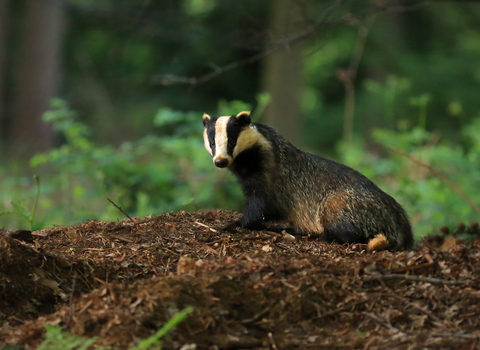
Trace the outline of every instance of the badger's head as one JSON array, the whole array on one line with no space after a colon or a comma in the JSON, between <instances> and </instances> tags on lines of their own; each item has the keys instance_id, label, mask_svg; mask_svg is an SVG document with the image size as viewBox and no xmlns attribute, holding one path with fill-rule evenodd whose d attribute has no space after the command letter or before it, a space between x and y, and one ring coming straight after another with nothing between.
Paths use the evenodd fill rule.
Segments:
<instances>
[{"instance_id":1,"label":"badger's head","mask_svg":"<svg viewBox=\"0 0 480 350\"><path fill-rule=\"evenodd\" d=\"M213 158L213 162L217 167L222 168L230 166L236 157L242 152L254 146L260 139L261 135L251 123L250 112L245 111L232 116L223 116L219 117L203 114L203 123L205 127L204 132L204 140L205 148Z\"/></svg>"}]
</instances>

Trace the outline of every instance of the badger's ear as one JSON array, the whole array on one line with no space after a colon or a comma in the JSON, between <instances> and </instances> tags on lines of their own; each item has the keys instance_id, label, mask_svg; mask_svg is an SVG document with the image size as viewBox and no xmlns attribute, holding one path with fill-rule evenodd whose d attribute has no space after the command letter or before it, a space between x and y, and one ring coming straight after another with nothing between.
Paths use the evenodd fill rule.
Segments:
<instances>
[{"instance_id":1,"label":"badger's ear","mask_svg":"<svg viewBox=\"0 0 480 350\"><path fill-rule=\"evenodd\" d=\"M205 113L204 113L202 119L203 121L203 125L206 126L207 124L211 119L210 115L209 115Z\"/></svg>"},{"instance_id":2,"label":"badger's ear","mask_svg":"<svg viewBox=\"0 0 480 350\"><path fill-rule=\"evenodd\" d=\"M251 122L250 112L248 111L243 111L239 113L236 116L237 119L242 126L246 126L250 124Z\"/></svg>"}]
</instances>

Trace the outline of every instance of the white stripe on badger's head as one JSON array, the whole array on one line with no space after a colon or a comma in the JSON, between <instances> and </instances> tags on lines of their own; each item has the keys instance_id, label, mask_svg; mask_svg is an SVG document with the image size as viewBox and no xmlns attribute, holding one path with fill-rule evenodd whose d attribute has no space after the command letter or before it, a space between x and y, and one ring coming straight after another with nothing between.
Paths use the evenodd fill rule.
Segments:
<instances>
[{"instance_id":1,"label":"white stripe on badger's head","mask_svg":"<svg viewBox=\"0 0 480 350\"><path fill-rule=\"evenodd\" d=\"M227 125L231 117L226 116L222 116L217 119L215 126L215 139L216 151L213 157L214 164L218 166L217 163L222 159L227 159L227 166L233 162L233 157L229 153L227 148L229 141L227 133ZM225 161L222 162L225 164Z\"/></svg>"},{"instance_id":2,"label":"white stripe on badger's head","mask_svg":"<svg viewBox=\"0 0 480 350\"><path fill-rule=\"evenodd\" d=\"M202 116L204 127L205 125L204 133L203 138L204 136L204 146L211 156L213 156L212 148L209 139L207 132L207 126L211 123L211 119L212 119L208 114L204 113L203 118Z\"/></svg>"},{"instance_id":3,"label":"white stripe on badger's head","mask_svg":"<svg viewBox=\"0 0 480 350\"><path fill-rule=\"evenodd\" d=\"M204 134L204 139L205 147L212 157L215 165L221 168L230 166L236 157L244 151L256 145L270 146L268 142L255 127L251 123L250 112L241 112L234 116L226 116L216 117L204 114L203 121L205 127Z\"/></svg>"}]
</instances>

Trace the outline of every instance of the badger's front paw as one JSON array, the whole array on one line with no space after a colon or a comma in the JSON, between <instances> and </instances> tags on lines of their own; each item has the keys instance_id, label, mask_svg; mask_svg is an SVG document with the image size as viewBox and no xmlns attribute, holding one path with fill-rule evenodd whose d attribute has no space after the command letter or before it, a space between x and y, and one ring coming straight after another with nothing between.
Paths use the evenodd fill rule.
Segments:
<instances>
[{"instance_id":1,"label":"badger's front paw","mask_svg":"<svg viewBox=\"0 0 480 350\"><path fill-rule=\"evenodd\" d=\"M254 222L246 220L244 218L240 218L242 219L232 222L229 223L221 229L224 231L232 232L236 232L236 229L239 227L251 230L260 230L264 228L263 224L260 222Z\"/></svg>"},{"instance_id":2,"label":"badger's front paw","mask_svg":"<svg viewBox=\"0 0 480 350\"><path fill-rule=\"evenodd\" d=\"M236 232L236 228L239 227L241 227L240 222L240 220L236 220L238 221L233 221L226 224L226 226L224 226L220 229L223 231L232 232Z\"/></svg>"}]
</instances>

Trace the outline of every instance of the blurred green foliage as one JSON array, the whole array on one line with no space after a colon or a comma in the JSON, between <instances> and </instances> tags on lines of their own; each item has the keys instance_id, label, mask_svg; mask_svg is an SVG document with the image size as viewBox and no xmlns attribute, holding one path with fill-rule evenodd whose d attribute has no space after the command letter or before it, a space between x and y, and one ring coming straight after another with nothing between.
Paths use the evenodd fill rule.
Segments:
<instances>
[{"instance_id":1,"label":"blurred green foliage","mask_svg":"<svg viewBox=\"0 0 480 350\"><path fill-rule=\"evenodd\" d=\"M52 110L44 114L44 121L53 123L54 128L65 140L62 146L47 153L36 155L31 160L31 167L45 174L42 183L42 194L39 200L40 215L33 228L39 229L46 225L55 225L69 224L91 219L108 221L123 217L119 210L108 203L107 197L112 200L131 216L144 216L183 209L190 211L217 207L241 210L241 190L235 183L232 175L213 166L211 159L203 145L203 125L201 121L202 112L180 112L165 108L158 110L152 123L156 132L146 136L135 142L124 142L118 147L99 145L91 140L89 129L77 119L76 115L64 100L54 99L52 103ZM15 190L18 186L10 186L16 179L7 177L0 187L4 200L0 207L0 214L10 212L10 207L17 208L14 199L28 199L30 191ZM219 101L219 110L222 114L240 110L250 110L251 106L239 101ZM13 219L2 217L2 225L18 227L26 223ZM265 96L259 95L259 106L268 101ZM26 187L33 185L26 179L22 178Z\"/></svg>"},{"instance_id":2,"label":"blurred green foliage","mask_svg":"<svg viewBox=\"0 0 480 350\"><path fill-rule=\"evenodd\" d=\"M228 208L239 210L242 199L240 188L228 171L215 168L203 146L201 113L160 109L155 116L153 123L156 132L135 142L125 142L118 147L97 145L88 137L89 129L77 120L75 112L62 100L53 100L51 111L45 114L44 119L53 123L55 129L63 135L65 142L61 147L32 158L31 167L51 175L44 177L39 204L40 213L34 227L38 229L45 225L78 223L83 220L92 219L108 221L123 218L117 208L106 202L108 197L132 216L144 216L182 209L190 211L211 208ZM371 179L403 205L409 214L417 237L438 231L440 226L478 220L478 213L453 190L427 169L404 157L387 152L385 146L402 151L439 170L467 193L474 202L480 203L480 192L468 191L480 182L480 116L462 130L465 147L456 145L436 132L428 132L422 124L427 116L424 110L429 100L422 95L411 99L418 105L418 125L412 126L402 120L398 121L400 131L379 128L373 131L374 145L358 135L351 144L340 142L337 146L340 161L358 170ZM9 191L8 185L18 180L4 176L1 191L12 199L20 198L34 200L33 191ZM241 110L250 110L251 106L239 101L219 101L219 115L232 114ZM16 221L3 220L1 225L22 225ZM268 97L259 96L258 101L268 103ZM8 210L3 203L0 212ZM377 91L389 91L387 86ZM32 182L25 187L34 187Z\"/></svg>"},{"instance_id":3,"label":"blurred green foliage","mask_svg":"<svg viewBox=\"0 0 480 350\"><path fill-rule=\"evenodd\" d=\"M37 189L35 182L14 159L0 167L0 213L19 211L22 215L1 215L0 225L15 229L33 223L33 228L77 222L88 219L114 220L123 216L105 198L110 198L131 215L143 216L173 210L195 210L218 207L239 210L242 203L240 189L228 172L214 167L203 146L201 116L206 111L224 115L254 108L253 119L259 121L270 98L261 89L261 62L240 66L196 87L155 78L162 75L183 78L200 77L230 63L251 57L264 49L269 35L269 1L250 0L240 1L196 0L154 2L69 0L63 62L64 68L62 98L72 105L56 99L44 119L54 124L62 145L48 153L35 156L30 163L42 181L37 215L31 216ZM473 3L446 2L433 4L414 11L377 15L370 28L355 81L354 142L350 144L341 143L345 104L345 89L337 76L338 70L348 67L365 18L360 16L342 25L326 26L303 42L303 84L301 98L303 122L302 147L341 161L370 177L406 207L418 235L424 235L445 224L454 225L459 221L478 220L478 215L451 189L425 169L400 156L388 153L379 144L399 149L440 170L479 204L476 187L479 182L480 152L480 5ZM332 16L332 23L349 14L365 13L372 2L347 0ZM327 2L298 2L304 6L304 24L310 23L331 3ZM17 16L21 5L14 5Z\"/></svg>"},{"instance_id":4,"label":"blurred green foliage","mask_svg":"<svg viewBox=\"0 0 480 350\"><path fill-rule=\"evenodd\" d=\"M418 108L417 125L411 125L408 120L399 119L397 130L383 129L373 129L373 138L377 144L367 144L364 139L357 137L352 144L341 143L337 145L341 161L358 170L378 184L404 206L410 217L417 237L437 231L442 225L454 227L460 221L470 222L479 220L479 214L447 184L443 182L425 166L417 164L407 158L388 151L384 146L401 151L444 174L448 180L456 185L475 203L480 203L480 192L472 191L480 182L480 165L479 161L480 137L480 115L462 128L463 147L450 141L438 132L430 132L425 129L425 122L427 118L427 106L431 97L427 92L410 98L411 103ZM391 90L388 85L371 91L384 92ZM404 80L404 87L409 86L408 81Z\"/></svg>"},{"instance_id":5,"label":"blurred green foliage","mask_svg":"<svg viewBox=\"0 0 480 350\"><path fill-rule=\"evenodd\" d=\"M7 210L0 211L0 217L5 216L13 215L18 217L28 222L29 224L29 229L33 231L36 210L38 202L40 195L40 180L38 176L34 174L33 178L35 182L37 191L33 201L32 209L29 209L21 198L22 202L17 202L12 200L10 203L11 209Z\"/></svg>"},{"instance_id":6,"label":"blurred green foliage","mask_svg":"<svg viewBox=\"0 0 480 350\"><path fill-rule=\"evenodd\" d=\"M96 338L85 338L73 335L69 333L62 331L62 327L45 324L46 333L44 335L45 339L39 347L38 350L86 350L92 347L96 342ZM111 348L104 346L97 346L96 349L103 350L108 350Z\"/></svg>"}]
</instances>

